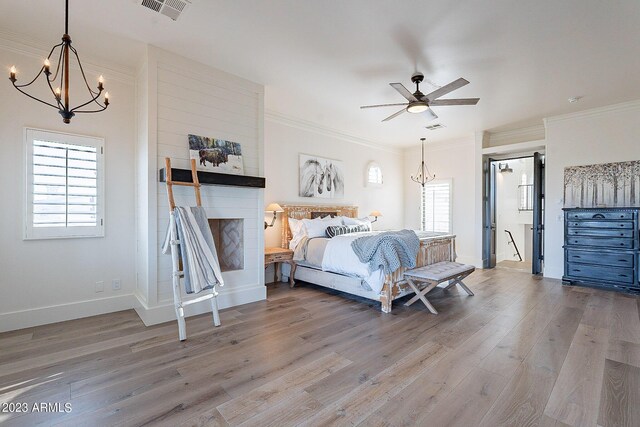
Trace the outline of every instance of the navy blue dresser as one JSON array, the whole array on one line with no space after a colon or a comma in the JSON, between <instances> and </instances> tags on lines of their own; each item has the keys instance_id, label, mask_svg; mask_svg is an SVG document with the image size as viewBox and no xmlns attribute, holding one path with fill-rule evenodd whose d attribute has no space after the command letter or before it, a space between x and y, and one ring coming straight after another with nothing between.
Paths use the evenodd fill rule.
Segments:
<instances>
[{"instance_id":1,"label":"navy blue dresser","mask_svg":"<svg viewBox=\"0 0 640 427\"><path fill-rule=\"evenodd\" d=\"M638 270L640 261L639 218L640 208L565 208L565 236L564 240L565 264L563 282L570 284L592 285L617 288L630 291L640 290Z\"/></svg>"}]
</instances>

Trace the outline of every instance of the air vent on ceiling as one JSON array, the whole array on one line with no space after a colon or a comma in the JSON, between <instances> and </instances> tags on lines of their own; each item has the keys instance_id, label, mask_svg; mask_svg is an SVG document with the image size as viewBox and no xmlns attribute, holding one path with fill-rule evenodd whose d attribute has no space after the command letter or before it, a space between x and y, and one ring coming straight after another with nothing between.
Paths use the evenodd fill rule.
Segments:
<instances>
[{"instance_id":1,"label":"air vent on ceiling","mask_svg":"<svg viewBox=\"0 0 640 427\"><path fill-rule=\"evenodd\" d=\"M168 17L175 21L180 17L182 13L186 10L191 3L191 0L140 0L140 4L145 7L155 12L159 13Z\"/></svg>"},{"instance_id":2,"label":"air vent on ceiling","mask_svg":"<svg viewBox=\"0 0 640 427\"><path fill-rule=\"evenodd\" d=\"M445 126L439 123L437 123L435 124L426 126L426 129L431 130L436 130L444 128Z\"/></svg>"}]
</instances>

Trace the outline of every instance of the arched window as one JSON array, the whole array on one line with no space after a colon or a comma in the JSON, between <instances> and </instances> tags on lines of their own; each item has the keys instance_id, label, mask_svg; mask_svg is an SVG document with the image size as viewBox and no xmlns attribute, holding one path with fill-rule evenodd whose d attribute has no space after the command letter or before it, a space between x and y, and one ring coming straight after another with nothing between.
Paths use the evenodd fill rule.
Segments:
<instances>
[{"instance_id":1,"label":"arched window","mask_svg":"<svg viewBox=\"0 0 640 427\"><path fill-rule=\"evenodd\" d=\"M366 178L366 182L367 186L381 186L383 183L383 178L382 171L379 165L375 162L370 162L367 167Z\"/></svg>"}]
</instances>

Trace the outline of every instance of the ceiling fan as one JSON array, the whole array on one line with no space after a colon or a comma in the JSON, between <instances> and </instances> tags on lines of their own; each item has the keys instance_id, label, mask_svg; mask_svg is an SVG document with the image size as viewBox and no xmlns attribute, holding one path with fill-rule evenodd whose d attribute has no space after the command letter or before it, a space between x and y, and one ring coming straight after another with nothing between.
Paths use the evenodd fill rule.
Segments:
<instances>
[{"instance_id":1,"label":"ceiling fan","mask_svg":"<svg viewBox=\"0 0 640 427\"><path fill-rule=\"evenodd\" d=\"M423 81L424 77L423 73L416 72L411 76L411 81L416 84L416 91L412 94L402 83L391 83L389 84L408 100L408 103L383 104L363 106L359 107L362 109L393 106L403 106L406 107L381 121L384 122L393 119L406 111L410 113L420 113L424 112L429 116L429 120L435 120L438 116L429 108L435 106L468 105L476 105L480 98L446 99L437 99L470 83L465 78L460 78L426 95L419 90L419 84Z\"/></svg>"}]
</instances>

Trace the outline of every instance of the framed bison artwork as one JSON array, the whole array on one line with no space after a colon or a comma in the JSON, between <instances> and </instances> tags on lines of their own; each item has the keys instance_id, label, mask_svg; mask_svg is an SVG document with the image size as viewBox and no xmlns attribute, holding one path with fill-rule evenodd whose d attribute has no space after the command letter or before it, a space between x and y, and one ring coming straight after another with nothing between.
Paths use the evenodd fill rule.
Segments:
<instances>
[{"instance_id":1,"label":"framed bison artwork","mask_svg":"<svg viewBox=\"0 0 640 427\"><path fill-rule=\"evenodd\" d=\"M340 198L344 197L344 178L343 165L342 161L324 158L322 157L299 154L299 196L304 197L327 198Z\"/></svg>"},{"instance_id":2,"label":"framed bison artwork","mask_svg":"<svg viewBox=\"0 0 640 427\"><path fill-rule=\"evenodd\" d=\"M218 139L188 134L190 157L192 159L196 159L198 170L213 172L242 175L244 173L241 146L239 143Z\"/></svg>"}]
</instances>

